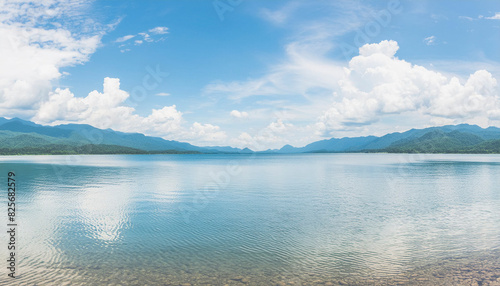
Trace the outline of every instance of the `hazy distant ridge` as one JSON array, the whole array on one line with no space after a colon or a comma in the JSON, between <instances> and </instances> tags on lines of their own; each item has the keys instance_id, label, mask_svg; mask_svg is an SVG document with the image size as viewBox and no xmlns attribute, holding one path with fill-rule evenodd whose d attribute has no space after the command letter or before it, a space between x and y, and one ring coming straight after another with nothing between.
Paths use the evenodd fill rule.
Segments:
<instances>
[{"instance_id":1,"label":"hazy distant ridge","mask_svg":"<svg viewBox=\"0 0 500 286\"><path fill-rule=\"evenodd\" d=\"M127 133L115 131L110 129L102 130L86 124L69 124L54 126L44 126L17 118L7 119L0 117L0 154L12 155L19 154L168 154L197 153L210 154L217 153L240 154L254 153L248 148L243 149L217 146L209 147L198 147L188 143L147 136L139 133ZM314 142L299 148L287 145L278 150L269 150L257 153L285 154L300 153L374 152L407 153L500 153L500 128L494 127L484 128L474 125L462 124L420 129L413 129L400 133L391 133L380 137L372 136L345 138L334 138Z\"/></svg>"}]
</instances>

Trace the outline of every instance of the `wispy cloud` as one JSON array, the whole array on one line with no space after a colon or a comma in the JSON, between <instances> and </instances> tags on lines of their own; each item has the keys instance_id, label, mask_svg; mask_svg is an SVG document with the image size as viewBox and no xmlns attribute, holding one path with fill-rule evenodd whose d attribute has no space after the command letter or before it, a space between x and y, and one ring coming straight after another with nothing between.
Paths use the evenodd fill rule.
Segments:
<instances>
[{"instance_id":1,"label":"wispy cloud","mask_svg":"<svg viewBox=\"0 0 500 286\"><path fill-rule=\"evenodd\" d=\"M434 45L435 43L436 37L434 36L430 36L426 38L425 37L424 41L426 45Z\"/></svg>"},{"instance_id":2,"label":"wispy cloud","mask_svg":"<svg viewBox=\"0 0 500 286\"><path fill-rule=\"evenodd\" d=\"M339 2L324 2L320 5L323 9L321 15L315 18L298 21L290 21L289 25L283 25L283 29L290 29L292 34L291 41L284 46L285 60L270 67L268 73L263 77L231 82L215 81L204 88L204 93L226 96L231 99L238 100L253 96L274 96L279 95L307 97L312 89L319 91L331 90L338 84L332 80L344 72L341 66L330 59L325 55L339 48L338 38L346 34L357 30L376 13L369 7L362 5L357 1L341 1ZM296 11L317 11L318 5L310 2L294 1L277 10L264 10L260 13L267 20L275 24L280 23L293 16Z\"/></svg>"},{"instance_id":3,"label":"wispy cloud","mask_svg":"<svg viewBox=\"0 0 500 286\"><path fill-rule=\"evenodd\" d=\"M170 93L162 92L154 94L157 96L170 96Z\"/></svg>"},{"instance_id":4,"label":"wispy cloud","mask_svg":"<svg viewBox=\"0 0 500 286\"><path fill-rule=\"evenodd\" d=\"M129 40L137 39L133 41L133 45L141 45L146 42L157 42L161 41L165 39L164 35L169 33L168 27L158 26L147 31L138 33L136 34L123 36L116 39L114 43L120 43L119 47L121 52L127 52L131 50L130 47L132 44Z\"/></svg>"},{"instance_id":5,"label":"wispy cloud","mask_svg":"<svg viewBox=\"0 0 500 286\"><path fill-rule=\"evenodd\" d=\"M135 35L127 35L116 39L115 42L119 43L127 41L137 36Z\"/></svg>"},{"instance_id":6,"label":"wispy cloud","mask_svg":"<svg viewBox=\"0 0 500 286\"><path fill-rule=\"evenodd\" d=\"M149 30L150 33L155 34L166 34L168 33L168 29L167 27L163 27L159 26L160 27L156 27Z\"/></svg>"},{"instance_id":7,"label":"wispy cloud","mask_svg":"<svg viewBox=\"0 0 500 286\"><path fill-rule=\"evenodd\" d=\"M274 24L280 25L286 23L287 20L291 17L293 13L295 13L300 6L298 2L290 2L283 7L274 11L269 9L265 8L260 11L261 16L265 19Z\"/></svg>"},{"instance_id":8,"label":"wispy cloud","mask_svg":"<svg viewBox=\"0 0 500 286\"><path fill-rule=\"evenodd\" d=\"M474 19L474 18L467 16L459 16L459 19L471 21L475 20Z\"/></svg>"}]
</instances>

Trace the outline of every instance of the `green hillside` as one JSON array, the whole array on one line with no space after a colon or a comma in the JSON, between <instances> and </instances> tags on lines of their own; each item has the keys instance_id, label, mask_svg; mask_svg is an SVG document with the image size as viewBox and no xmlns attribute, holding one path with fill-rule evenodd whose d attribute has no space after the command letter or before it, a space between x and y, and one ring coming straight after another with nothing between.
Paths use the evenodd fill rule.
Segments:
<instances>
[{"instance_id":1,"label":"green hillside","mask_svg":"<svg viewBox=\"0 0 500 286\"><path fill-rule=\"evenodd\" d=\"M434 130L416 138L401 140L382 150L381 151L392 153L500 153L500 140L486 140L476 135L470 133L457 131L447 132L439 130Z\"/></svg>"},{"instance_id":2,"label":"green hillside","mask_svg":"<svg viewBox=\"0 0 500 286\"><path fill-rule=\"evenodd\" d=\"M53 126L45 126L17 118L10 119L0 118L0 155L32 154L186 154L209 153L236 153L245 151L235 148L225 151L228 147L214 147L207 148L195 146L188 143L147 136L139 133L126 133L114 131L110 129L103 130L84 124L72 124ZM217 151L220 148L224 151Z\"/></svg>"},{"instance_id":3,"label":"green hillside","mask_svg":"<svg viewBox=\"0 0 500 286\"><path fill-rule=\"evenodd\" d=\"M65 155L88 154L197 154L200 152L192 151L165 150L163 151L148 151L116 145L108 145L102 144L96 145L92 144L80 145L76 146L60 144L47 144L49 145L31 147L31 146L16 148L0 148L0 155Z\"/></svg>"},{"instance_id":4,"label":"green hillside","mask_svg":"<svg viewBox=\"0 0 500 286\"><path fill-rule=\"evenodd\" d=\"M485 154L493 153L500 154L500 140L490 140L483 142L474 146L473 146L467 150L468 152L466 153L487 153Z\"/></svg>"}]
</instances>

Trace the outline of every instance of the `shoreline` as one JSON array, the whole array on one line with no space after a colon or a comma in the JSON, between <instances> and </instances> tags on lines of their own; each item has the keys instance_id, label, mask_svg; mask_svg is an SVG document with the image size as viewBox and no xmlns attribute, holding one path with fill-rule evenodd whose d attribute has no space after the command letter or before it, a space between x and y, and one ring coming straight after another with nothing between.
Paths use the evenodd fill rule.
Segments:
<instances>
[{"instance_id":1,"label":"shoreline","mask_svg":"<svg viewBox=\"0 0 500 286\"><path fill-rule=\"evenodd\" d=\"M224 155L247 156L254 156L258 155L260 156L264 155L269 156L279 156L302 155L329 154L348 155L366 155L370 154L397 155L500 155L500 153L406 153L384 152L318 152L296 153L267 153L263 152L245 153L208 153L194 152L176 153L160 152L156 153L152 152L150 153L73 153L51 154L46 153L28 154L0 154L0 156L8 157L25 156L81 156L79 155L88 156L111 155L120 155L118 156L127 155L174 155Z\"/></svg>"},{"instance_id":2,"label":"shoreline","mask_svg":"<svg viewBox=\"0 0 500 286\"><path fill-rule=\"evenodd\" d=\"M326 275L316 274L312 270L284 271L280 273L270 273L263 268L258 273L249 271L249 269L240 273L231 273L224 271L220 273L199 273L194 269L185 268L174 272L159 267L151 268L134 268L129 267L107 268L96 266L81 267L57 265L49 268L52 276L52 282L62 285L86 285L91 284L122 285L153 285L186 286L211 285L240 286L248 285L265 286L271 285L280 286L305 286L322 285L326 286L345 285L352 285L356 286L367 285L381 286L386 285L432 285L449 286L453 285L500 286L500 257L497 250L494 254L480 255L474 254L470 257L444 259L406 271L398 273L377 275L377 274ZM23 283L34 283L44 285L45 277L36 275L44 273L40 269L29 271L21 267L21 274L16 282Z\"/></svg>"}]
</instances>

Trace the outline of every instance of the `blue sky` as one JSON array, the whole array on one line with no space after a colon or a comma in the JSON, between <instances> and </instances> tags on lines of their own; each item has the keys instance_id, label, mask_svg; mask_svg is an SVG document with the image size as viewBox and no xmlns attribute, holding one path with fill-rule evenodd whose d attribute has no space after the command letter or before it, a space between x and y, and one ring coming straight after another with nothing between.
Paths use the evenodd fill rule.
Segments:
<instances>
[{"instance_id":1,"label":"blue sky","mask_svg":"<svg viewBox=\"0 0 500 286\"><path fill-rule=\"evenodd\" d=\"M0 34L7 40L0 44L0 116L9 117L17 116L43 124L81 123L128 132L135 132L202 145L228 145L256 149L279 148L285 144L301 146L314 141L333 137L377 135L414 128L448 124L469 123L483 126L500 125L500 96L498 84L500 73L500 6L498 1L254 1L247 0L185 1L80 1L58 0L20 1L7 0L0 4Z\"/></svg>"}]
</instances>

